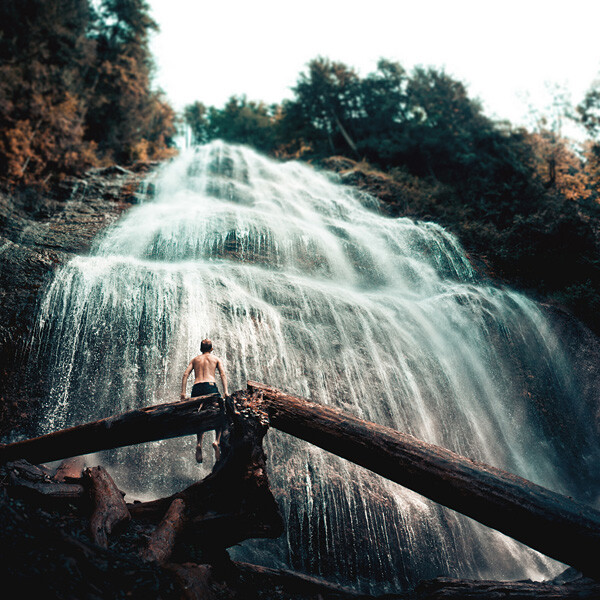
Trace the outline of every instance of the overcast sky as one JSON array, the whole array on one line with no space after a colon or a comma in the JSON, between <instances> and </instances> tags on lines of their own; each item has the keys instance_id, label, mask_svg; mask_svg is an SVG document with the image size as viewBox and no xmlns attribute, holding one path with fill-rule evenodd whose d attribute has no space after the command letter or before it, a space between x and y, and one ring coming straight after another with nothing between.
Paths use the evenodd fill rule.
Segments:
<instances>
[{"instance_id":1,"label":"overcast sky","mask_svg":"<svg viewBox=\"0 0 600 600\"><path fill-rule=\"evenodd\" d=\"M573 103L577 104L600 71L600 47L598 35L600 20L600 0L503 0L344 0L278 0L148 0L152 15L162 30L152 38L152 48L157 66L156 85L164 90L173 106L178 110L197 99L208 105L222 106L231 95L245 94L249 99L278 102L291 95L290 89L308 61L320 55L352 66L363 76L375 69L378 58L383 57L400 62L407 70L417 65L438 67L467 84L471 96L482 100L487 116L526 123L529 102L541 110L549 101L548 84L567 87Z\"/></svg>"}]
</instances>

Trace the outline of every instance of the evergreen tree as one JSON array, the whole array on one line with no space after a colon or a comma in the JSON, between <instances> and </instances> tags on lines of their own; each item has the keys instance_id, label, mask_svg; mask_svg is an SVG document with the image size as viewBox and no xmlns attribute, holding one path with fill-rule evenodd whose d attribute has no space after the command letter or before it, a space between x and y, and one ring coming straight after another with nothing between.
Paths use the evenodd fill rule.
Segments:
<instances>
[{"instance_id":1,"label":"evergreen tree","mask_svg":"<svg viewBox=\"0 0 600 600\"><path fill-rule=\"evenodd\" d=\"M270 152L274 150L278 142L278 134L276 122L278 117L278 106L269 107L262 102L248 101L245 96L230 98L222 109L211 107L207 108L199 101L184 107L184 120L190 128L193 143L202 143L215 139L220 139L230 142L251 145L259 150Z\"/></svg>"},{"instance_id":2,"label":"evergreen tree","mask_svg":"<svg viewBox=\"0 0 600 600\"><path fill-rule=\"evenodd\" d=\"M197 101L185 107L183 113L183 120L190 130L192 143L195 145L205 143L209 140L211 135L209 123L207 117L207 109L203 103Z\"/></svg>"},{"instance_id":3,"label":"evergreen tree","mask_svg":"<svg viewBox=\"0 0 600 600\"><path fill-rule=\"evenodd\" d=\"M301 73L294 89L295 99L283 105L283 129L289 133L296 130L297 137L309 141L315 153L323 155L341 153L349 153L358 158L352 122L362 114L359 86L360 79L354 70L341 63L318 57L308 64L308 72Z\"/></svg>"}]
</instances>

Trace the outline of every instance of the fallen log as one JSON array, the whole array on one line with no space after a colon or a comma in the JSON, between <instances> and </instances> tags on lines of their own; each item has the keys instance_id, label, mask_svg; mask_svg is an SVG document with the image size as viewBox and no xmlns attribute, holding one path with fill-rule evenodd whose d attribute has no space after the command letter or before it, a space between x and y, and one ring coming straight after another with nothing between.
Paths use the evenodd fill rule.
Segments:
<instances>
[{"instance_id":1,"label":"fallen log","mask_svg":"<svg viewBox=\"0 0 600 600\"><path fill-rule=\"evenodd\" d=\"M334 408L316 404L257 382L248 381L248 391L262 399L264 408L269 414L271 426L309 442L366 468L503 533L554 559L574 567L589 577L600 579L600 512L590 507L517 476L383 426L368 422Z\"/></svg>"},{"instance_id":2,"label":"fallen log","mask_svg":"<svg viewBox=\"0 0 600 600\"><path fill-rule=\"evenodd\" d=\"M256 406L260 402L273 427L312 443L413 490L443 505L462 513L594 578L600 578L600 567L594 558L600 547L600 512L516 476L383 426L367 422L333 408L315 404L260 383L249 381L245 398L252 396ZM0 447L0 461L23 457L33 462L47 461L109 448L206 431L223 425L223 407L219 404L196 410L204 398L150 407L33 439ZM199 513L191 519L201 528L211 531L215 521ZM160 521L172 499L167 503L138 509L153 511ZM193 506L207 490L192 486L187 493ZM240 514L236 510L227 511L226 498L219 514ZM237 392L237 402L244 400L244 392Z\"/></svg>"},{"instance_id":3,"label":"fallen log","mask_svg":"<svg viewBox=\"0 0 600 600\"><path fill-rule=\"evenodd\" d=\"M210 395L184 401L162 404L131 411L122 414L62 430L34 438L0 446L0 464L22 458L34 464L52 461L114 448L208 431L220 427L223 421L223 406L218 400L218 396ZM209 404L199 410L201 404Z\"/></svg>"},{"instance_id":4,"label":"fallen log","mask_svg":"<svg viewBox=\"0 0 600 600\"><path fill-rule=\"evenodd\" d=\"M24 460L20 460L7 464L7 471L9 475L9 485L8 489L11 495L15 497L56 505L66 502L76 502L84 498L85 492L83 485L76 483L65 483L54 480L47 469L38 467Z\"/></svg>"},{"instance_id":5,"label":"fallen log","mask_svg":"<svg viewBox=\"0 0 600 600\"><path fill-rule=\"evenodd\" d=\"M161 564L167 561L170 557L174 549L177 536L183 527L185 522L185 502L180 498L176 498L171 504L162 521L150 536L141 556L145 562L152 562Z\"/></svg>"},{"instance_id":6,"label":"fallen log","mask_svg":"<svg viewBox=\"0 0 600 600\"><path fill-rule=\"evenodd\" d=\"M93 542L106 549L108 545L108 537L117 527L130 520L130 514L121 492L115 484L112 478L102 466L86 468L84 472L86 480L88 480L94 508L90 520L90 534Z\"/></svg>"},{"instance_id":7,"label":"fallen log","mask_svg":"<svg viewBox=\"0 0 600 600\"><path fill-rule=\"evenodd\" d=\"M463 580L444 577L420 582L416 587L411 598L418 600L494 600L502 598L517 600L597 600L600 596L600 583L590 579L581 579L563 583L549 582L517 581Z\"/></svg>"}]
</instances>

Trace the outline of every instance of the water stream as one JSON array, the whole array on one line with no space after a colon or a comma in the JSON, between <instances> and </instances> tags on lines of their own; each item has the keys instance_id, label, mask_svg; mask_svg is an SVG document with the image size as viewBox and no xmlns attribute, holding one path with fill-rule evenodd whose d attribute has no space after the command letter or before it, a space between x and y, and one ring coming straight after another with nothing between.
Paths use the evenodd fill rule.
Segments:
<instances>
[{"instance_id":1,"label":"water stream","mask_svg":"<svg viewBox=\"0 0 600 600\"><path fill-rule=\"evenodd\" d=\"M381 216L375 199L303 164L274 162L246 148L215 142L185 152L154 174L154 191L97 239L91 252L62 267L43 297L33 337L32 357L42 366L50 400L40 428L47 431L152 404L178 400L182 372L204 337L210 337L228 372L231 390L244 388L247 379L257 380L381 423L518 474L558 491L576 495L585 477L585 436L577 429L586 419L572 408L577 391L569 362L539 307L522 295L484 283L473 269L456 239L438 225ZM277 541L248 541L230 553L235 558L304 571L371 591L392 591L438 575L481 578L547 578L561 571L561 566L502 535L307 444L272 430L265 439L271 482L286 522L286 533ZM207 434L204 465L195 464L193 436L104 453L99 457L131 499L166 495L208 474L212 465ZM569 406L569 428L558 435L554 428Z\"/></svg>"}]
</instances>

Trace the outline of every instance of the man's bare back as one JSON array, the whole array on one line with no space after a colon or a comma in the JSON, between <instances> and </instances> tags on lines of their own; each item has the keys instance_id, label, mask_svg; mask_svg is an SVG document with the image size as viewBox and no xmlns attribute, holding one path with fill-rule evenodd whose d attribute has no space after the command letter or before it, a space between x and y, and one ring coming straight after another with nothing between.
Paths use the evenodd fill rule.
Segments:
<instances>
[{"instance_id":1,"label":"man's bare back","mask_svg":"<svg viewBox=\"0 0 600 600\"><path fill-rule=\"evenodd\" d=\"M222 364L221 360L211 354L209 350L193 358L188 365L184 373L182 383L181 399L186 399L186 393L187 381L193 369L194 372L194 385L200 383L216 383L215 375L218 370L223 386L223 390L224 396L228 396L228 386L226 374Z\"/></svg>"},{"instance_id":2,"label":"man's bare back","mask_svg":"<svg viewBox=\"0 0 600 600\"><path fill-rule=\"evenodd\" d=\"M216 383L215 376L217 368L220 374L223 372L220 360L210 354L206 353L197 356L192 359L190 363L194 372L194 383L209 382Z\"/></svg>"}]
</instances>

